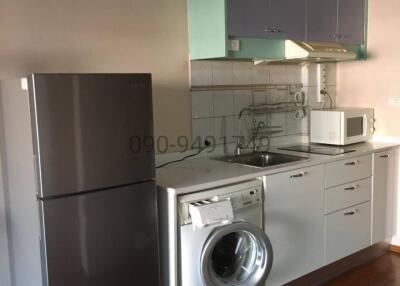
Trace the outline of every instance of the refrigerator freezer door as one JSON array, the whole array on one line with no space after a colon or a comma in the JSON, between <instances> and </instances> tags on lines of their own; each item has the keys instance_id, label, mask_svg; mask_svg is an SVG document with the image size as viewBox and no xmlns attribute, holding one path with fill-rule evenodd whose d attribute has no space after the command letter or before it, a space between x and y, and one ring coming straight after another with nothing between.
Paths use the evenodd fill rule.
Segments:
<instances>
[{"instance_id":1,"label":"refrigerator freezer door","mask_svg":"<svg viewBox=\"0 0 400 286\"><path fill-rule=\"evenodd\" d=\"M44 233L47 256L48 278L49 286L69 286L74 285L97 286L127 286L138 285L159 286L158 239L156 213L156 193L154 181L111 190L103 191L56 199L41 202L44 221Z\"/></svg>"},{"instance_id":2,"label":"refrigerator freezer door","mask_svg":"<svg viewBox=\"0 0 400 286\"><path fill-rule=\"evenodd\" d=\"M44 197L64 195L69 193L100 189L115 186L120 186L151 179L155 177L154 164L154 152L152 142L153 130L152 107L151 76L147 74L36 74L28 77L32 129L35 153L37 161L39 196Z\"/></svg>"}]
</instances>

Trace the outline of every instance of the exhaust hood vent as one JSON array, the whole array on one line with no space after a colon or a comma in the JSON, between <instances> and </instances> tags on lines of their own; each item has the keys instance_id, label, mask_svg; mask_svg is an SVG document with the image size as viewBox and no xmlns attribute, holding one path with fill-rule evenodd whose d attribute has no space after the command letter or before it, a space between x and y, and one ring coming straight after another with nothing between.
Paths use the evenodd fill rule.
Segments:
<instances>
[{"instance_id":1,"label":"exhaust hood vent","mask_svg":"<svg viewBox=\"0 0 400 286\"><path fill-rule=\"evenodd\" d=\"M355 52L347 48L340 44L336 43L321 43L311 42L297 41L285 40L285 58L288 60L302 60L310 62L334 62L352 60L356 59L357 55Z\"/></svg>"},{"instance_id":2,"label":"exhaust hood vent","mask_svg":"<svg viewBox=\"0 0 400 286\"><path fill-rule=\"evenodd\" d=\"M278 59L254 59L254 64L256 65L264 63L265 64L296 64L319 63L324 63L345 61L354 60L357 58L357 54L352 50L338 43L326 43L310 42L286 40L285 43L285 58L277 60Z\"/></svg>"}]
</instances>

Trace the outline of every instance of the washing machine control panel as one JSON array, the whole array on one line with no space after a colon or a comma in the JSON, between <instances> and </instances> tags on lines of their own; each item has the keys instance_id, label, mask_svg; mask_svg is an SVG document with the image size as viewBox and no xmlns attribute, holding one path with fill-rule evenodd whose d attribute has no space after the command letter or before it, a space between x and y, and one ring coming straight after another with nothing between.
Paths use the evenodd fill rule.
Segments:
<instances>
[{"instance_id":1,"label":"washing machine control panel","mask_svg":"<svg viewBox=\"0 0 400 286\"><path fill-rule=\"evenodd\" d=\"M262 193L261 188L252 188L237 193L231 194L230 200L231 200L233 210L236 210L252 206L258 204L262 203Z\"/></svg>"},{"instance_id":2,"label":"washing machine control panel","mask_svg":"<svg viewBox=\"0 0 400 286\"><path fill-rule=\"evenodd\" d=\"M212 206L212 205L221 201L229 201L233 212L247 208L258 207L262 202L262 180L255 180L242 183L204 191L186 195L179 197L178 212L179 224L184 225L192 223L192 219L190 213L190 209L194 207L202 208L207 205Z\"/></svg>"}]
</instances>

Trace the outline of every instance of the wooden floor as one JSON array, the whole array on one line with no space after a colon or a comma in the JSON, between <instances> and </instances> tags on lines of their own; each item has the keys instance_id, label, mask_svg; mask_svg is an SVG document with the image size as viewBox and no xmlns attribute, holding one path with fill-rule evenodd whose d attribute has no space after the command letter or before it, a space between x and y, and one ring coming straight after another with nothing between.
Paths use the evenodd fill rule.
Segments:
<instances>
[{"instance_id":1,"label":"wooden floor","mask_svg":"<svg viewBox=\"0 0 400 286\"><path fill-rule=\"evenodd\" d=\"M357 268L333 280L324 286L352 286L356 285L371 286L389 286L400 285L400 254L390 253Z\"/></svg>"}]
</instances>

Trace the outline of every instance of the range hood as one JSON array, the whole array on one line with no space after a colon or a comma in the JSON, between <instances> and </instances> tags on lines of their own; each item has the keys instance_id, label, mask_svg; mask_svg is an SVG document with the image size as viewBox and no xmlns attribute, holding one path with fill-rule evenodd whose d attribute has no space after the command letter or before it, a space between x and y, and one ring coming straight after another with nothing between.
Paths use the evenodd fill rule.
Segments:
<instances>
[{"instance_id":1,"label":"range hood","mask_svg":"<svg viewBox=\"0 0 400 286\"><path fill-rule=\"evenodd\" d=\"M319 63L337 62L353 60L357 58L357 54L352 50L338 43L327 43L311 42L299 41L285 40L284 46L285 46L285 59L254 59L254 62L256 65L261 63L274 64Z\"/></svg>"}]
</instances>

